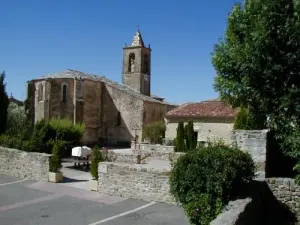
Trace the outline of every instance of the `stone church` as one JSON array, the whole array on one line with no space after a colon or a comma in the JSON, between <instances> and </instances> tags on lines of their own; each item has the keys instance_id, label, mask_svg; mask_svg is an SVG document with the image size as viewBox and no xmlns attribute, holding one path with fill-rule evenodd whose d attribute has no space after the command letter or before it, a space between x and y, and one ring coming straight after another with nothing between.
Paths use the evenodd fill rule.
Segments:
<instances>
[{"instance_id":1,"label":"stone church","mask_svg":"<svg viewBox=\"0 0 300 225\"><path fill-rule=\"evenodd\" d=\"M125 45L123 49L123 61L122 84L112 81L104 76L100 76L70 69L40 77L27 82L27 95L29 111L32 116L32 123L42 119L61 118L67 118L77 123L84 123L85 127L85 132L83 140L86 144L92 144L96 143L108 145L129 145L132 139L136 136L141 142L143 125L151 123L155 121L163 121L165 114L176 106L168 103L162 98L151 95L151 48L145 46L139 29L135 34L130 46Z\"/></svg>"}]
</instances>

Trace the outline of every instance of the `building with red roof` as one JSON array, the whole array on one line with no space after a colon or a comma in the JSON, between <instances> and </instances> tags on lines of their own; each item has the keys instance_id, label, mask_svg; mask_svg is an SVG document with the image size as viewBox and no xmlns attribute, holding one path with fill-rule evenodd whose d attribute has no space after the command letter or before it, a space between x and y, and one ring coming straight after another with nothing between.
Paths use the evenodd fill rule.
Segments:
<instances>
[{"instance_id":1,"label":"building with red roof","mask_svg":"<svg viewBox=\"0 0 300 225\"><path fill-rule=\"evenodd\" d=\"M198 142L206 142L208 139L213 140L218 140L222 139L226 143L231 144L231 137L233 128L234 120L238 112L238 109L234 109L229 105L223 102L218 99L214 100L210 100L201 102L193 103L187 103L177 107L167 113L165 117L166 123L166 134L165 136L166 140L172 140L176 137L177 127L179 122L182 121L186 123L190 120L194 122L194 129L196 133L197 131Z\"/></svg>"}]
</instances>

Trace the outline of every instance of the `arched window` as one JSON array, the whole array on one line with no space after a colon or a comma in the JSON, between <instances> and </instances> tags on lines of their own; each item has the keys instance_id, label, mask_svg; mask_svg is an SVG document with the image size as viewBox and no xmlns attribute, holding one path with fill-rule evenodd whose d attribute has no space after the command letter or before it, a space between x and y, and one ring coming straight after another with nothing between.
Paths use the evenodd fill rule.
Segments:
<instances>
[{"instance_id":1,"label":"arched window","mask_svg":"<svg viewBox=\"0 0 300 225\"><path fill-rule=\"evenodd\" d=\"M129 56L128 68L128 72L134 72L135 70L135 54L133 53L132 52Z\"/></svg>"},{"instance_id":2,"label":"arched window","mask_svg":"<svg viewBox=\"0 0 300 225\"><path fill-rule=\"evenodd\" d=\"M144 56L144 73L149 74L149 58L147 54L145 55Z\"/></svg>"},{"instance_id":3,"label":"arched window","mask_svg":"<svg viewBox=\"0 0 300 225\"><path fill-rule=\"evenodd\" d=\"M65 102L67 101L67 86L68 85L64 84L62 86L62 101Z\"/></svg>"},{"instance_id":4,"label":"arched window","mask_svg":"<svg viewBox=\"0 0 300 225\"><path fill-rule=\"evenodd\" d=\"M44 93L43 89L43 85L41 82L38 87L38 102L39 102L43 101L43 97Z\"/></svg>"}]
</instances>

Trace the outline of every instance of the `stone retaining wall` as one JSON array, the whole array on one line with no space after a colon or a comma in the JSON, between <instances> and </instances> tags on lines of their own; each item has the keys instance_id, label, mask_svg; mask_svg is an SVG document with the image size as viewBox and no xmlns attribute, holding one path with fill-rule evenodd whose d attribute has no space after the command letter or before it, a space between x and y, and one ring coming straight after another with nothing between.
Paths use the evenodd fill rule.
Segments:
<instances>
[{"instance_id":1,"label":"stone retaining wall","mask_svg":"<svg viewBox=\"0 0 300 225\"><path fill-rule=\"evenodd\" d=\"M300 187L295 185L294 180L286 178L271 178L261 181L254 181L249 188L249 197L230 202L220 215L217 218L211 222L211 225L230 225L241 224L245 225L268 224L300 224Z\"/></svg>"},{"instance_id":2,"label":"stone retaining wall","mask_svg":"<svg viewBox=\"0 0 300 225\"><path fill-rule=\"evenodd\" d=\"M219 214L216 219L211 222L210 225L229 225L242 224L246 224L244 223L237 223L240 219L240 217L246 209L252 203L252 199L250 198L247 198L243 199L237 199L239 200L229 202L225 209L224 208L223 213Z\"/></svg>"},{"instance_id":3,"label":"stone retaining wall","mask_svg":"<svg viewBox=\"0 0 300 225\"><path fill-rule=\"evenodd\" d=\"M0 174L5 175L36 180L43 181L48 181L49 165L49 161L50 155L41 153L36 153L26 152L15 149L6 148L0 146Z\"/></svg>"},{"instance_id":4,"label":"stone retaining wall","mask_svg":"<svg viewBox=\"0 0 300 225\"><path fill-rule=\"evenodd\" d=\"M291 209L291 211L295 213L299 221L300 221L300 186L296 185L294 180L289 178L267 178L266 181L270 189L277 200L286 205Z\"/></svg>"},{"instance_id":5,"label":"stone retaining wall","mask_svg":"<svg viewBox=\"0 0 300 225\"><path fill-rule=\"evenodd\" d=\"M99 165L99 188L101 192L111 195L139 199L146 201L153 201L169 203L174 203L173 199L169 192L169 188L168 177L169 170L161 168L150 168L147 164L143 165L133 165L123 164L111 162L101 162Z\"/></svg>"},{"instance_id":6,"label":"stone retaining wall","mask_svg":"<svg viewBox=\"0 0 300 225\"><path fill-rule=\"evenodd\" d=\"M115 162L119 162L132 164L136 164L137 162L137 155L139 155L139 154L143 157L147 155L148 154L150 154L150 156L143 160L142 163L146 163L151 159L149 158L154 159L166 161L175 160L180 156L186 153L175 152L169 151L160 151L142 150L134 150L130 153L126 153L128 152L122 153L124 152L119 152L115 151L116 158Z\"/></svg>"},{"instance_id":7,"label":"stone retaining wall","mask_svg":"<svg viewBox=\"0 0 300 225\"><path fill-rule=\"evenodd\" d=\"M143 143L137 143L136 145L132 145L132 149L147 151L151 150L154 151L161 151L174 152L174 146L160 145L154 145Z\"/></svg>"},{"instance_id":8,"label":"stone retaining wall","mask_svg":"<svg viewBox=\"0 0 300 225\"><path fill-rule=\"evenodd\" d=\"M267 134L268 130L235 130L234 129L232 138L233 144L233 145L238 147L242 150L248 152L252 157L258 168L258 171L265 171L266 154Z\"/></svg>"}]
</instances>

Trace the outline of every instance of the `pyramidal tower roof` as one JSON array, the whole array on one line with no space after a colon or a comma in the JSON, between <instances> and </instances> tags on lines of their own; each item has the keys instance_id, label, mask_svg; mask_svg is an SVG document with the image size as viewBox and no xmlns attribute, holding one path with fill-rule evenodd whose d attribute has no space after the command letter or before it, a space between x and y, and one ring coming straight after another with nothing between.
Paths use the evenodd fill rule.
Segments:
<instances>
[{"instance_id":1,"label":"pyramidal tower roof","mask_svg":"<svg viewBox=\"0 0 300 225\"><path fill-rule=\"evenodd\" d=\"M136 46L145 47L144 44L141 33L139 30L137 30L133 38L131 46Z\"/></svg>"}]
</instances>

